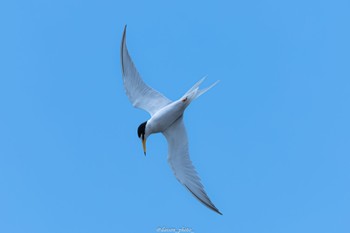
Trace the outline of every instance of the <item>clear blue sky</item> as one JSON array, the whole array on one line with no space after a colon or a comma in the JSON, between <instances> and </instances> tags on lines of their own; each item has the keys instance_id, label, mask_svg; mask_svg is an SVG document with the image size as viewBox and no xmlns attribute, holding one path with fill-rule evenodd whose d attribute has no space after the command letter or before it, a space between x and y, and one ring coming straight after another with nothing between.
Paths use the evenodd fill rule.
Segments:
<instances>
[{"instance_id":1,"label":"clear blue sky","mask_svg":"<svg viewBox=\"0 0 350 233\"><path fill-rule=\"evenodd\" d=\"M39 0L28 1L15 0L0 2L0 233L39 233L156 232L158 227L178 228L187 227L196 233L219 232L260 233L331 232L350 233L350 29L350 2L338 0L326 1L220 1L125 1ZM198 99L186 110L185 121L189 135L191 157L212 200L224 215L220 216L200 204L175 179L166 161L167 145L162 135L151 136L148 141L148 154L145 158L136 131L139 124L148 119L148 114L131 106L123 90L119 56L119 48L124 24L128 25L128 48L145 82L173 99L178 98L203 76L209 75L204 87L219 79L220 84Z\"/></svg>"}]
</instances>

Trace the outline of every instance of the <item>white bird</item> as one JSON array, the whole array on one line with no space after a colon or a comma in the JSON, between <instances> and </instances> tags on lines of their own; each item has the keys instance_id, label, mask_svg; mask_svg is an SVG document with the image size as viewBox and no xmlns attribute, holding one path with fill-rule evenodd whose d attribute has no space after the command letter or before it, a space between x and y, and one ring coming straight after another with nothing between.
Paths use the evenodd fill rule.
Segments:
<instances>
[{"instance_id":1,"label":"white bird","mask_svg":"<svg viewBox=\"0 0 350 233\"><path fill-rule=\"evenodd\" d=\"M143 123L138 128L138 136L142 142L144 153L146 156L146 139L152 134L161 132L166 137L168 144L168 161L178 181L186 187L199 201L212 210L222 215L222 214L211 201L206 193L199 177L189 157L188 140L186 130L183 121L183 114L185 110L193 100L197 98L213 87L217 82L202 90L199 89L199 85L203 82L205 78L203 78L199 81L178 100L174 101L170 100L160 93L145 84L141 78L130 56L126 46L126 26L125 26L121 43L121 61L123 81L127 96L134 107L142 109L148 112L152 117Z\"/></svg>"}]
</instances>

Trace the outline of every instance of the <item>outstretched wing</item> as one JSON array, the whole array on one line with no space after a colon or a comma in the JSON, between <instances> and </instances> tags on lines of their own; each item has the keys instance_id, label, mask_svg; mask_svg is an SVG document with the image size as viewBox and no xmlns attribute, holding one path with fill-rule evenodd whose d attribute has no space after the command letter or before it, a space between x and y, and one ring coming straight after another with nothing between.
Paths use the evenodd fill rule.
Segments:
<instances>
[{"instance_id":1,"label":"outstretched wing","mask_svg":"<svg viewBox=\"0 0 350 233\"><path fill-rule=\"evenodd\" d=\"M160 109L165 106L172 102L160 93L150 87L144 83L139 74L130 56L126 46L126 26L125 26L122 39L121 46L121 56L122 74L124 86L127 95L129 99L133 106L144 110L148 112L153 115Z\"/></svg>"},{"instance_id":2,"label":"outstretched wing","mask_svg":"<svg viewBox=\"0 0 350 233\"><path fill-rule=\"evenodd\" d=\"M182 116L172 124L167 130L163 132L167 140L168 144L168 161L177 179L201 202L209 208L218 213L222 214L215 206L211 201L207 195L202 184L200 179L190 159L189 155L188 144L188 140L186 130L183 121L183 116Z\"/></svg>"}]
</instances>

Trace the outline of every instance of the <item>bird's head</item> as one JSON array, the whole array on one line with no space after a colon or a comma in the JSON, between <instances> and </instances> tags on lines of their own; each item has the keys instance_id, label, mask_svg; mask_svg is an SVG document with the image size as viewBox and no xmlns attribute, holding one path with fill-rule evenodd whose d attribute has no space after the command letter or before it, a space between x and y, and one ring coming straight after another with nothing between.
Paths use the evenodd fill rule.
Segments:
<instances>
[{"instance_id":1,"label":"bird's head","mask_svg":"<svg viewBox=\"0 0 350 233\"><path fill-rule=\"evenodd\" d=\"M148 121L144 122L138 127L138 132L137 130L138 136L141 139L144 153L146 156L146 140L148 135L146 133L146 126L147 122Z\"/></svg>"}]
</instances>

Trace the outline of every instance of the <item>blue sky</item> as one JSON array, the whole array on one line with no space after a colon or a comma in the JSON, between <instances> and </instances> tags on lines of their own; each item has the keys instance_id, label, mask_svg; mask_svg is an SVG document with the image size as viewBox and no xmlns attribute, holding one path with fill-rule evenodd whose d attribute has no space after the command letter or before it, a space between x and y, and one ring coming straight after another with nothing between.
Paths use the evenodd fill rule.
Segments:
<instances>
[{"instance_id":1,"label":"blue sky","mask_svg":"<svg viewBox=\"0 0 350 233\"><path fill-rule=\"evenodd\" d=\"M264 233L297 232L350 232L350 122L350 60L349 1L181 1L81 1L76 0L46 1L27 1L16 0L0 2L0 62L0 232L14 233L139 232L157 232L158 227L174 228L189 227L195 233L214 232ZM141 144L135 133L139 124L148 119L147 113L132 108L123 90L119 57L119 48L124 24L128 25L128 48L142 76L147 83L172 99L177 99L204 75L209 75L204 85L221 80L217 86L191 104L184 115L189 136L191 157L209 195L224 216L219 216L199 203L175 179L166 161L167 143L161 134L149 137L147 157L143 155Z\"/></svg>"}]
</instances>

